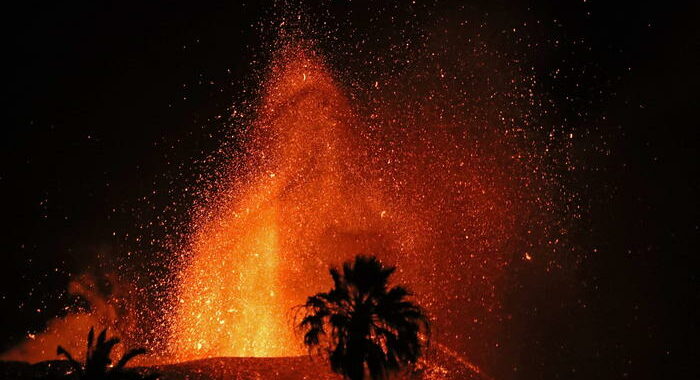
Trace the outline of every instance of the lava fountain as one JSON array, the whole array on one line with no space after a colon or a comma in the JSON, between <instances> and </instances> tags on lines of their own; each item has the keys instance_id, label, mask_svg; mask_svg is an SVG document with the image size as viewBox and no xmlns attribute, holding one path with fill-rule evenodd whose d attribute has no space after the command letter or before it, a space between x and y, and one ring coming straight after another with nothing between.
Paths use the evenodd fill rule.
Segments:
<instances>
[{"instance_id":1,"label":"lava fountain","mask_svg":"<svg viewBox=\"0 0 700 380\"><path fill-rule=\"evenodd\" d=\"M232 170L231 188L221 193L209 212L197 221L197 231L193 234L190 254L179 277L176 313L169 344L177 361L216 356L286 356L304 353L291 323L291 309L308 295L327 286L323 278L330 260L335 261L358 249L370 248L371 236L362 236L368 224L381 218L381 211L373 210L368 189L363 187L351 164L357 163L352 143L347 133L352 116L347 102L321 59L308 49L287 47L280 52L271 68L259 107L259 115L248 138L248 155L245 163Z\"/></svg>"},{"instance_id":2,"label":"lava fountain","mask_svg":"<svg viewBox=\"0 0 700 380\"><path fill-rule=\"evenodd\" d=\"M173 281L167 280L172 308L137 313L139 291L128 291L111 302L127 312L101 311L99 298L90 314L69 315L52 328L3 355L4 359L52 360L56 341L70 341L70 347L81 347L88 325L108 325L132 346L165 336L167 349L148 359L149 363L176 362L218 356L292 356L306 353L293 326L293 307L302 303L308 295L327 290L331 284L328 267L360 254L372 254L396 268L395 280L415 292L416 300L430 312L435 347L481 364L500 354L491 349L501 323L511 317L502 311L500 303L508 283L507 271L516 263L556 263L549 252L563 251L567 219L561 216L567 193L558 181L567 146L558 137L572 135L532 122L538 110L532 103L531 85L521 74L505 71L487 60L477 47L464 60L417 49L412 67L368 86L354 86L352 100L319 55L304 41L285 46L276 53L261 86L253 120L243 130L243 152L227 161L214 195L203 194L205 208L195 207L186 245L180 248ZM133 331L140 324L154 326L145 339ZM110 326L116 316L123 326Z\"/></svg>"},{"instance_id":3,"label":"lava fountain","mask_svg":"<svg viewBox=\"0 0 700 380\"><path fill-rule=\"evenodd\" d=\"M546 352L552 341L530 342L559 331L538 330L554 317L569 315L564 303L545 308L551 284L567 285L555 299L568 296L577 302L589 296L588 282L576 287L579 239L591 232L576 225L590 201L578 197L577 188L588 189L591 183L580 180L598 174L598 154L610 154L606 141L599 142L595 126L580 131L565 118L578 110L574 100L583 95L560 93L580 78L573 65L568 71L559 61L542 64L553 51L557 57L569 57L569 52L539 24L515 28L515 17L474 13L477 8L423 4L415 7L380 7L368 17L343 13L326 19L345 6L318 17L292 17L252 26L250 32L263 36L279 28L280 38L299 36L295 25L310 29L333 62L344 62L337 72L308 42L292 41L274 53L265 75L254 78L259 85L256 102L243 104L246 123L231 131L242 143L211 176L188 172L159 188L150 189L129 208L114 204L113 215L133 214L142 231L121 230L107 242L123 235L130 250L112 265L95 258L100 268L113 274L114 287L101 286L103 276L73 276L65 299L73 303L58 311L42 331L28 331L24 341L0 354L0 360L55 361L58 343L81 356L89 327L108 328L125 342L118 349L146 347L151 355L137 358L134 364L149 365L225 356L254 357L293 356L307 353L293 323L293 307L303 303L306 297L332 286L327 269L359 254L371 254L398 268L392 279L413 291L417 302L427 310L433 329L431 353L440 350L471 369L517 377L524 357ZM154 188L182 168L178 164L153 180ZM172 165L171 149L154 140L155 154L166 153ZM198 82L219 77L214 71L197 76ZM571 54L589 46L576 39ZM53 292L47 295L47 306L56 305ZM66 251L58 259L83 257ZM193 183L199 203L191 202ZM59 277L35 275L42 281ZM222 148L212 162L220 163ZM269 46L258 46L255 51L268 51ZM121 217L108 225L121 226ZM219 55L217 49L201 59ZM64 262L55 269L74 267Z\"/></svg>"},{"instance_id":4,"label":"lava fountain","mask_svg":"<svg viewBox=\"0 0 700 380\"><path fill-rule=\"evenodd\" d=\"M305 353L293 326L292 309L308 296L331 286L327 268L359 254L374 254L387 263L397 265L396 280L408 286L432 316L437 340L463 354L472 351L475 341L488 341L489 323L497 323L499 316L498 282L509 263L540 244L546 230L549 219L539 208L550 203L548 185L531 169L541 170L542 155L527 141L519 141L523 125L502 123L504 114L489 91L500 91L473 80L471 99L462 94L464 83L421 82L407 92L399 76L395 83L384 83L387 93L377 92L379 107L352 104L321 58L309 46L286 46L277 53L263 84L255 118L245 136L245 153L240 160L233 160L226 172L227 184L195 219L189 247L181 263L173 302L175 306L168 345L173 359L179 361L218 356L287 356ZM421 96L420 86L444 96ZM455 116L444 118L440 108L448 110ZM502 103L511 104L515 95L509 95ZM455 106L454 99L466 99ZM433 91L430 86L443 86Z\"/></svg>"}]
</instances>

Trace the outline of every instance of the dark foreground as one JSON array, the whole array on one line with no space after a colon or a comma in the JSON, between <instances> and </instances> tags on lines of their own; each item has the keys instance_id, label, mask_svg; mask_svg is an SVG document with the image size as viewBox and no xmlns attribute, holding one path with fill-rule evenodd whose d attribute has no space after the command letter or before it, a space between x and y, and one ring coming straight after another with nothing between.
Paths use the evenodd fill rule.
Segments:
<instances>
[{"instance_id":1,"label":"dark foreground","mask_svg":"<svg viewBox=\"0 0 700 380\"><path fill-rule=\"evenodd\" d=\"M254 358L229 357L213 358L149 367L137 367L132 369L140 374L159 373L162 380L179 379L203 380L208 379L300 379L341 379L338 375L332 373L325 362L306 356L292 357ZM426 365L420 365L417 370L403 373L399 378L412 379L443 379L447 380L488 378L469 368L468 364L445 354L434 352L427 357ZM31 364L23 362L14 362L0 361L0 379L46 379L75 378L72 376L65 376L71 371L67 361L57 360Z\"/></svg>"}]
</instances>

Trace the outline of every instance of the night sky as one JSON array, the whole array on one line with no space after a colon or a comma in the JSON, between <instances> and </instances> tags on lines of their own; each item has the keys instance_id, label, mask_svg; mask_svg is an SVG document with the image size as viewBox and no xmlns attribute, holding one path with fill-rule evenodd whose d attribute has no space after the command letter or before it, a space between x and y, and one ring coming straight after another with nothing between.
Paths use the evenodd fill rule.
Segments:
<instances>
[{"instance_id":1,"label":"night sky","mask_svg":"<svg viewBox=\"0 0 700 380\"><path fill-rule=\"evenodd\" d=\"M541 79L539 84L558 111L555 120L585 134L603 155L584 150L573 155L588 168L567 183L585 208L570 236L577 252L560 266L515 266L503 304L519 322L508 324L504 350L476 357L485 371L498 378L690 378L698 374L690 344L697 330L697 234L700 227L697 209L697 129L698 7L690 3L590 1L513 1L444 2L397 7L360 1L301 7L308 18L305 31L328 55L331 66L360 83L372 83L374 74L360 64L364 56L403 55L402 46L434 17L465 18L480 26L474 36L505 49L519 39L505 36L516 24L524 40L541 42L535 49L519 43L513 45ZM237 142L227 137L226 122L234 107L255 100L255 79L269 61L275 21L285 14L284 3L242 4L165 1L73 2L23 4L3 10L4 93L0 167L0 189L4 203L0 247L4 260L0 269L1 349L8 349L53 318L81 305L64 291L72 276L88 271L111 271L127 263L129 268L149 267L153 274L167 270L154 261L172 244L173 225L181 224L189 218L183 206L197 196L188 192L208 166L199 164L224 143L233 150ZM556 81L546 74L554 67L565 67L569 74Z\"/></svg>"}]
</instances>

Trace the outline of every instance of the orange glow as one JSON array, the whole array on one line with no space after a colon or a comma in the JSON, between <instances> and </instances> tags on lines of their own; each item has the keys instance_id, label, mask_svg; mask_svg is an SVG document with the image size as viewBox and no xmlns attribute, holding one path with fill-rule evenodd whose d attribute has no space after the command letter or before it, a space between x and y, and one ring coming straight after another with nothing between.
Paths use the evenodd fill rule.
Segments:
<instances>
[{"instance_id":1,"label":"orange glow","mask_svg":"<svg viewBox=\"0 0 700 380\"><path fill-rule=\"evenodd\" d=\"M105 327L109 328L109 333L128 338L128 331L134 330L135 320L123 311L123 290L117 288L112 297L107 297L98 291L97 279L93 275L85 274L70 282L68 288L69 294L83 297L91 306L91 310L68 314L61 318L56 318L48 322L44 330L36 334L28 333L25 341L0 355L0 360L11 360L26 361L32 363L55 359L57 346L62 345L78 359L84 359L87 334L92 326L99 330ZM123 344L118 344L113 351L113 355L118 356L124 353L125 348ZM106 275L107 279L112 280L112 276Z\"/></svg>"},{"instance_id":2,"label":"orange glow","mask_svg":"<svg viewBox=\"0 0 700 380\"><path fill-rule=\"evenodd\" d=\"M261 113L249 141L249 150L253 153L247 165L248 174L233 173L233 177L244 177L246 182L235 182L228 193L221 194L213 211L204 217L191 243L191 254L180 277L179 292L176 301L177 316L173 323L170 346L176 359L182 360L216 356L284 356L304 353L291 322L291 308L302 301L307 291L320 289L324 281L314 281L303 268L326 225L325 220L340 220L341 179L338 168L344 152L340 128L349 113L344 100L319 58L305 50L288 48L284 51L273 66L260 109ZM323 272L327 264L317 258L313 264ZM303 282L298 281L294 287L300 273L305 273Z\"/></svg>"},{"instance_id":3,"label":"orange glow","mask_svg":"<svg viewBox=\"0 0 700 380\"><path fill-rule=\"evenodd\" d=\"M378 255L385 262L399 266L395 281L408 285L427 309L449 308L455 299L443 297L448 278L479 278L488 283L500 264L492 257L472 263L462 260L455 264L469 267L463 274L454 270L455 253L467 252L484 258L507 241L508 213L498 176L481 172L479 158L471 154L473 165L463 160L467 155L441 134L448 129L435 129L428 124L407 132L430 134L416 137L402 135L406 131L392 126L393 117L385 129L378 131L358 120L346 97L321 58L305 47L285 47L276 54L256 108L257 118L247 136L245 162L233 162L226 176L230 182L195 220L195 230L181 266L174 296L175 311L168 344L172 361L180 361L219 356L292 356L306 353L292 322L292 308L302 303L308 295L327 290L331 283L327 268L362 253ZM477 294L491 290L474 286L466 291ZM454 237L467 235L481 237L455 241ZM489 307L490 298L482 296L478 302ZM473 191L463 192L462 184L473 186ZM393 139L402 139L401 144L390 145ZM505 231L493 231L496 224Z\"/></svg>"},{"instance_id":4,"label":"orange glow","mask_svg":"<svg viewBox=\"0 0 700 380\"><path fill-rule=\"evenodd\" d=\"M223 356L265 357L302 355L307 352L293 324L293 307L303 303L307 296L330 288L328 268L360 254L372 254L398 269L392 280L407 286L432 318L438 349L455 357L475 353L482 360L501 320L499 287L513 258L542 263L543 238L557 231L549 216L556 208L556 182L549 183L543 158L518 125L503 124L500 111L507 108L491 98L491 88L465 64L461 77L470 81L425 81L425 74L408 71L369 82L371 88L350 93L334 77L322 59L306 46L288 46L277 52L262 83L257 103L242 105L256 114L252 124L244 126L244 146L218 176L216 195L197 188L206 206L180 205L195 210L186 245L175 250L179 260L172 268L176 276L163 278L173 308L154 307L142 313L144 288L120 296L123 308L135 315L108 313L114 305L95 298L91 315L75 314L50 322L47 333L31 338L2 357L36 361L55 358L55 346L60 343L75 352L81 352L89 326L116 320L125 325L109 328L124 339L126 348L141 345L154 349L151 357L138 358L142 363L157 364ZM134 321L147 326L144 333L134 328ZM430 73L430 66L424 63L415 67ZM476 372L474 363L464 364ZM455 70L463 67L458 59Z\"/></svg>"}]
</instances>

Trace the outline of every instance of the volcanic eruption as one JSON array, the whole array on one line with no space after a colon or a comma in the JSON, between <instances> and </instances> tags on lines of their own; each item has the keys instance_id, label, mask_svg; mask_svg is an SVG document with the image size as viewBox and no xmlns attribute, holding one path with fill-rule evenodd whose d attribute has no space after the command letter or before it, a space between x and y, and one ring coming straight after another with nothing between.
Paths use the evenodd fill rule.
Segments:
<instances>
[{"instance_id":1,"label":"volcanic eruption","mask_svg":"<svg viewBox=\"0 0 700 380\"><path fill-rule=\"evenodd\" d=\"M322 289L326 284L322 279L329 264L354 253L380 247L377 226L385 215L381 202L365 183L356 167L362 163L356 144L351 139L349 126L353 117L346 99L320 57L307 47L290 45L280 51L270 71L259 107L259 114L248 140L249 154L242 173L232 173L239 180L216 201L212 211L201 220L192 239L191 253L179 278L176 318L173 322L171 344L178 360L217 356L285 356L301 354L299 339L294 333L290 317L292 307L302 302L305 296Z\"/></svg>"},{"instance_id":2,"label":"volcanic eruption","mask_svg":"<svg viewBox=\"0 0 700 380\"><path fill-rule=\"evenodd\" d=\"M517 99L526 99L512 89L511 80L493 81L482 65L464 65L450 58L450 66L430 65L419 55L414 61L421 72L408 70L385 81L375 81L365 93L355 94L310 42L292 39L275 52L266 75L260 81L259 99L248 111L256 116L244 129L242 153L227 159L219 192L206 193L205 206L194 214L186 244L172 252L174 280L168 283L170 308L160 313L154 332L166 336L165 350L148 359L149 363L178 362L217 357L274 357L304 355L301 336L295 331L293 309L309 295L329 289L328 267L360 254L370 254L397 268L396 281L407 285L434 322L435 347L475 373L480 369L465 359L493 336L492 326L500 319L498 283L511 260L538 256L529 250L541 244L557 245L555 223L551 223L558 184L551 179L545 153L551 147L536 144L537 134L524 133L531 127L518 118ZM79 343L85 332L71 331ZM444 71L452 69L452 80L445 79Z\"/></svg>"},{"instance_id":3,"label":"volcanic eruption","mask_svg":"<svg viewBox=\"0 0 700 380\"><path fill-rule=\"evenodd\" d=\"M275 55L263 83L253 122L245 137L245 154L232 161L226 171L227 187L213 196L206 211L194 218L195 231L181 263L173 301L175 309L168 345L176 361L221 356L288 356L302 354L301 337L294 331L292 309L309 295L329 288L328 267L358 254L374 254L399 268L397 279L409 286L435 319L439 340L453 346L464 346L463 335L473 328L458 323L468 316L472 325L480 326L499 308L495 286L513 251L523 253L514 243L541 238L546 234L527 232L521 222L534 216L539 203L548 201L545 184L529 174L531 162L539 160L534 152L519 152L511 124L492 122L488 117L505 114L474 92L475 99L457 106L445 103L445 97L422 97L419 91L402 91L401 79L385 84L390 94L376 92L383 99L376 108L352 103L347 91L310 43L296 41L285 45ZM480 113L466 113L476 103L485 103ZM442 108L455 113L451 119L433 111ZM417 108L400 108L403 100ZM536 195L527 186L538 184ZM455 89L442 88L446 94Z\"/></svg>"}]
</instances>

